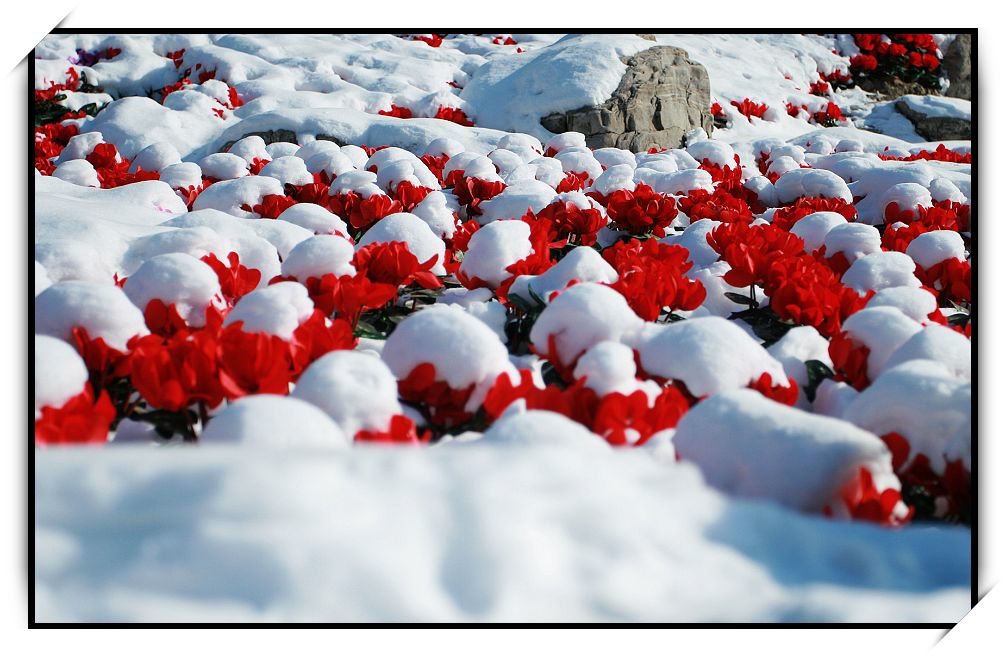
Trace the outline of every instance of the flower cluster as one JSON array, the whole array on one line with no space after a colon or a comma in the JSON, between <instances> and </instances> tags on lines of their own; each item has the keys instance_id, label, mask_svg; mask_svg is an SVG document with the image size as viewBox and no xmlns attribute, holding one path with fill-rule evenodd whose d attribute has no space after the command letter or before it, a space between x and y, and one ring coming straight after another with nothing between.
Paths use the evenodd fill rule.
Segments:
<instances>
[{"instance_id":1,"label":"flower cluster","mask_svg":"<svg viewBox=\"0 0 1006 657\"><path fill-rule=\"evenodd\" d=\"M876 77L895 77L907 82L918 82L928 88L937 89L939 85L937 72L940 66L939 51L932 34L914 33L882 34L858 33L853 35L854 40L861 53L850 58L850 69L855 78Z\"/></svg>"}]
</instances>

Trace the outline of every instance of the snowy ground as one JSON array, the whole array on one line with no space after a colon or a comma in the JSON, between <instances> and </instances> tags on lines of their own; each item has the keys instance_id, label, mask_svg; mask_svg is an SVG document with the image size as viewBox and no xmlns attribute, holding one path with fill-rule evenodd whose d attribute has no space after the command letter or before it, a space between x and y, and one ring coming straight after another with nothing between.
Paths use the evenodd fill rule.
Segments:
<instances>
[{"instance_id":1,"label":"snowy ground","mask_svg":"<svg viewBox=\"0 0 1006 657\"><path fill-rule=\"evenodd\" d=\"M659 463L646 453L450 444L424 452L366 448L354 452L308 451L253 453L230 448L158 452L73 450L40 452L36 459L36 604L40 621L539 621L772 622L857 621L956 622L969 609L970 533L965 529L907 528L896 532L865 525L848 525L802 516L769 504L728 499L707 487L693 467Z\"/></svg>"},{"instance_id":2,"label":"snowy ground","mask_svg":"<svg viewBox=\"0 0 1006 657\"><path fill-rule=\"evenodd\" d=\"M582 134L551 135L539 117L606 100L626 69L621 58L655 45L635 35L356 35L51 35L36 48L35 88L54 116L36 132L35 223L36 621L957 621L970 607L970 530L966 527L971 459L971 142L926 143L889 101L821 79L845 75L860 51L850 35L657 35L657 42L682 47L709 71L717 130L691 134L685 147L648 153L585 148ZM970 103L934 95L904 97L919 112L970 119Z\"/></svg>"}]
</instances>

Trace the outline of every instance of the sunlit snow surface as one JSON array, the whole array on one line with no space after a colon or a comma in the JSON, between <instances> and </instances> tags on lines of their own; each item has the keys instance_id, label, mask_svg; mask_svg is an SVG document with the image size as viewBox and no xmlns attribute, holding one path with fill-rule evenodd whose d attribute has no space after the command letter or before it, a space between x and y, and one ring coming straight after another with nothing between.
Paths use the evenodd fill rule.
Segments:
<instances>
[{"instance_id":1,"label":"sunlit snow surface","mask_svg":"<svg viewBox=\"0 0 1006 657\"><path fill-rule=\"evenodd\" d=\"M705 486L693 466L661 462L645 451L503 445L449 444L423 451L365 448L348 451L252 451L246 448L53 450L36 453L35 579L36 621L618 621L956 622L970 607L970 534L966 529L913 527L897 530L800 515L770 504L730 500Z\"/></svg>"}]
</instances>

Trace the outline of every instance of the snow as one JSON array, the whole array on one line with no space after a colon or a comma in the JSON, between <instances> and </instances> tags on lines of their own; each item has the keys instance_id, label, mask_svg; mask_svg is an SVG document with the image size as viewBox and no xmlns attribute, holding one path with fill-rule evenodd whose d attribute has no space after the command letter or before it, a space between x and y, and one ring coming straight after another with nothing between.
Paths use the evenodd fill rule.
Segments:
<instances>
[{"instance_id":1,"label":"snow","mask_svg":"<svg viewBox=\"0 0 1006 657\"><path fill-rule=\"evenodd\" d=\"M431 192L419 203L410 212L428 224L433 233L439 237L448 239L454 236L457 207L456 199L439 190Z\"/></svg>"},{"instance_id":2,"label":"snow","mask_svg":"<svg viewBox=\"0 0 1006 657\"><path fill-rule=\"evenodd\" d=\"M139 170L160 172L166 167L181 163L181 157L176 148L168 143L154 143L140 151L132 161L129 169L131 173Z\"/></svg>"},{"instance_id":3,"label":"snow","mask_svg":"<svg viewBox=\"0 0 1006 657\"><path fill-rule=\"evenodd\" d=\"M683 381L693 395L700 397L746 386L756 380L765 372L769 373L775 385L787 385L787 376L781 364L736 324L720 317L699 317L666 325L651 325L635 346L639 353L642 368L652 375Z\"/></svg>"},{"instance_id":4,"label":"snow","mask_svg":"<svg viewBox=\"0 0 1006 657\"><path fill-rule=\"evenodd\" d=\"M428 224L414 214L403 212L388 215L369 228L357 245L358 249L373 243L396 242L404 242L421 264L434 258L434 263L431 271L437 275L445 275L444 261L446 246L443 240L433 233Z\"/></svg>"},{"instance_id":5,"label":"snow","mask_svg":"<svg viewBox=\"0 0 1006 657\"><path fill-rule=\"evenodd\" d=\"M826 239L832 230L847 223L847 219L839 213L823 211L809 214L795 222L790 232L804 240L805 251L809 253L814 251L826 244ZM878 246L880 236L878 232L877 237Z\"/></svg>"},{"instance_id":6,"label":"snow","mask_svg":"<svg viewBox=\"0 0 1006 657\"><path fill-rule=\"evenodd\" d=\"M305 370L294 389L292 396L310 403L323 410L349 437L361 430L387 431L391 416L402 413L395 377L381 359L370 354L356 351L334 351L318 359Z\"/></svg>"},{"instance_id":7,"label":"snow","mask_svg":"<svg viewBox=\"0 0 1006 657\"><path fill-rule=\"evenodd\" d=\"M280 450L302 447L348 447L349 440L340 428L320 409L295 397L263 394L244 397L229 405L212 418L200 438L210 450L217 445L236 443L253 448L262 448Z\"/></svg>"},{"instance_id":8,"label":"snow","mask_svg":"<svg viewBox=\"0 0 1006 657\"><path fill-rule=\"evenodd\" d=\"M123 287L125 294L138 309L145 309L151 300L159 299L169 306L174 305L179 314L189 326L198 327L205 325L205 310L211 306L221 310L225 307L216 273L205 263L184 253L172 253L155 256L147 260L127 280Z\"/></svg>"},{"instance_id":9,"label":"snow","mask_svg":"<svg viewBox=\"0 0 1006 657\"><path fill-rule=\"evenodd\" d=\"M514 220L492 222L483 226L472 235L466 254L458 272L470 278L480 278L493 288L499 287L503 281L511 277L506 268L530 255L533 249L530 239L531 228L526 222Z\"/></svg>"},{"instance_id":10,"label":"snow","mask_svg":"<svg viewBox=\"0 0 1006 657\"><path fill-rule=\"evenodd\" d=\"M296 282L280 282L251 292L241 298L224 320L224 326L243 321L242 331L249 333L264 333L287 339L292 338L294 330L314 312L314 306L304 286Z\"/></svg>"},{"instance_id":11,"label":"snow","mask_svg":"<svg viewBox=\"0 0 1006 657\"><path fill-rule=\"evenodd\" d=\"M564 364L571 364L584 352L596 344L605 340L620 341L631 339L642 327L644 323L630 308L622 295L608 287L597 283L580 283L559 294L541 313L531 330L530 339L535 350L541 354L549 353L549 339L554 339L557 355Z\"/></svg>"},{"instance_id":12,"label":"snow","mask_svg":"<svg viewBox=\"0 0 1006 657\"><path fill-rule=\"evenodd\" d=\"M483 441L425 451L384 449L256 451L227 447L194 451L121 447L98 454L82 449L47 450L35 456L35 592L37 621L489 621L620 621L955 622L970 609L970 532L961 528L906 527L900 531L801 515L769 503L728 498L704 485L697 469L687 464L661 464L644 452L506 445Z\"/></svg>"},{"instance_id":13,"label":"snow","mask_svg":"<svg viewBox=\"0 0 1006 657\"><path fill-rule=\"evenodd\" d=\"M894 352L916 333L922 330L922 326L895 308L884 306L878 306L864 309L852 315L843 323L842 328L851 338L870 349L867 374L874 381L884 370L888 360Z\"/></svg>"},{"instance_id":14,"label":"snow","mask_svg":"<svg viewBox=\"0 0 1006 657\"><path fill-rule=\"evenodd\" d=\"M193 210L215 209L238 217L255 218L259 216L256 212L241 209L242 204L253 208L261 203L264 195L283 195L283 185L274 178L262 176L246 176L233 179L227 179L210 186L197 197L193 205ZM204 176L209 174L204 168Z\"/></svg>"},{"instance_id":15,"label":"snow","mask_svg":"<svg viewBox=\"0 0 1006 657\"><path fill-rule=\"evenodd\" d=\"M824 236L825 257L830 257L838 253L842 253L850 263L854 263L861 257L881 251L881 233L873 227L863 224L845 222L843 217L843 222L835 226Z\"/></svg>"},{"instance_id":16,"label":"snow","mask_svg":"<svg viewBox=\"0 0 1006 657\"><path fill-rule=\"evenodd\" d=\"M34 295L37 297L42 291L51 286L52 282L49 278L46 268L42 264L37 261L34 261Z\"/></svg>"},{"instance_id":17,"label":"snow","mask_svg":"<svg viewBox=\"0 0 1006 657\"><path fill-rule=\"evenodd\" d=\"M803 197L838 198L851 203L854 198L849 188L839 176L825 169L797 169L784 173L775 183L778 200L782 203L789 203Z\"/></svg>"},{"instance_id":18,"label":"snow","mask_svg":"<svg viewBox=\"0 0 1006 657\"><path fill-rule=\"evenodd\" d=\"M913 360L888 369L865 390L849 403L843 414L844 419L878 435L896 431L907 439L911 447L908 463L918 454L926 455L934 472L941 474L944 470L944 457L950 460L963 459L966 468L971 469L970 437L971 433L971 384L954 377L941 363Z\"/></svg>"},{"instance_id":19,"label":"snow","mask_svg":"<svg viewBox=\"0 0 1006 657\"><path fill-rule=\"evenodd\" d=\"M903 253L892 251L885 251L867 254L857 259L842 277L842 283L863 295L869 290L880 291L886 288L903 286L920 287L921 283L915 276L915 264L911 257Z\"/></svg>"},{"instance_id":20,"label":"snow","mask_svg":"<svg viewBox=\"0 0 1006 657\"><path fill-rule=\"evenodd\" d=\"M507 131L524 133L546 140L552 136L539 124L540 117L550 114L602 103L614 93L627 67L621 59L656 45L635 35L598 35L583 34L567 36L548 46L514 57L491 59L478 69L461 94L461 98L475 107L474 118L481 125ZM584 144L563 142L563 146ZM507 103L499 103L499 98L507 98Z\"/></svg>"},{"instance_id":21,"label":"snow","mask_svg":"<svg viewBox=\"0 0 1006 657\"><path fill-rule=\"evenodd\" d=\"M924 95L903 95L898 100L905 103L911 111L917 112L928 117L939 117L959 119L971 122L971 102L967 100L945 96Z\"/></svg>"},{"instance_id":22,"label":"snow","mask_svg":"<svg viewBox=\"0 0 1006 657\"><path fill-rule=\"evenodd\" d=\"M516 278L508 291L508 296L516 295L532 302L531 290L541 299L547 299L551 293L563 289L573 280L582 283L590 282L597 283L615 283L618 279L618 274L594 248L580 246L571 250L544 273L539 275L523 275ZM504 224L508 222L500 222L486 227Z\"/></svg>"},{"instance_id":23,"label":"snow","mask_svg":"<svg viewBox=\"0 0 1006 657\"><path fill-rule=\"evenodd\" d=\"M72 342L72 329L79 327L85 329L90 339L102 338L108 346L121 352L127 352L126 343L134 336L148 334L142 313L119 287L111 283L101 284L82 281L63 281L52 285L34 299L34 332Z\"/></svg>"},{"instance_id":24,"label":"snow","mask_svg":"<svg viewBox=\"0 0 1006 657\"><path fill-rule=\"evenodd\" d=\"M478 288L470 290L463 288L446 289L443 294L437 299L437 303L456 305L484 323L497 335L501 342L507 342L505 327L508 318L506 307L496 299L492 291L486 288Z\"/></svg>"},{"instance_id":25,"label":"snow","mask_svg":"<svg viewBox=\"0 0 1006 657\"><path fill-rule=\"evenodd\" d=\"M312 231L317 234L338 234L348 237L349 233L348 228L345 222L326 208L313 203L298 203L285 210L278 216L276 220L288 222Z\"/></svg>"},{"instance_id":26,"label":"snow","mask_svg":"<svg viewBox=\"0 0 1006 657\"><path fill-rule=\"evenodd\" d=\"M95 188L100 186L100 181L97 172L91 163L82 159L74 159L59 164L53 172L53 177L76 185Z\"/></svg>"},{"instance_id":27,"label":"snow","mask_svg":"<svg viewBox=\"0 0 1006 657\"><path fill-rule=\"evenodd\" d=\"M589 348L578 361L574 373L575 379L586 378L586 385L601 396L614 392L628 395L636 390L646 388L636 377L636 365L633 349L623 344L612 341L602 341ZM659 387L651 383L650 389L656 388L659 394Z\"/></svg>"},{"instance_id":28,"label":"snow","mask_svg":"<svg viewBox=\"0 0 1006 657\"><path fill-rule=\"evenodd\" d=\"M930 314L937 309L936 297L930 292L920 287L903 286L905 287L890 287L877 292L867 303L866 308L883 307L892 307L898 309L908 317L920 323L926 323Z\"/></svg>"},{"instance_id":29,"label":"snow","mask_svg":"<svg viewBox=\"0 0 1006 657\"><path fill-rule=\"evenodd\" d=\"M320 278L331 273L338 277L356 274L356 269L351 263L354 256L354 246L344 237L334 235L318 235L304 240L292 249L281 265L282 276L292 276L303 283L310 277Z\"/></svg>"},{"instance_id":30,"label":"snow","mask_svg":"<svg viewBox=\"0 0 1006 657\"><path fill-rule=\"evenodd\" d=\"M910 243L906 250L906 254L918 265L924 269L928 269L943 261L950 259L965 260L966 256L964 241L960 234L955 231L939 230L929 232L918 236Z\"/></svg>"},{"instance_id":31,"label":"snow","mask_svg":"<svg viewBox=\"0 0 1006 657\"><path fill-rule=\"evenodd\" d=\"M232 153L214 153L199 160L198 165L205 176L225 180L230 180L240 178L249 175L248 162L243 158Z\"/></svg>"},{"instance_id":32,"label":"snow","mask_svg":"<svg viewBox=\"0 0 1006 657\"><path fill-rule=\"evenodd\" d=\"M537 213L549 204L555 196L555 190L546 183L535 180L528 180L519 182L506 188L503 192L488 200L481 203L479 207L482 213L476 220L483 226L491 222L502 219L520 218L530 210Z\"/></svg>"},{"instance_id":33,"label":"snow","mask_svg":"<svg viewBox=\"0 0 1006 657\"><path fill-rule=\"evenodd\" d=\"M33 363L35 416L37 420L43 407L60 408L73 397L79 394L84 390L88 380L88 373L83 361L74 348L62 340L46 335L34 334L34 357Z\"/></svg>"},{"instance_id":34,"label":"snow","mask_svg":"<svg viewBox=\"0 0 1006 657\"><path fill-rule=\"evenodd\" d=\"M818 361L833 369L833 364L828 351L829 342L814 329L806 326L797 326L788 330L785 335L767 349L768 353L783 366L786 376L792 379L801 387L799 407L809 410L810 404L807 400L803 387L809 385L809 378L806 363L812 360Z\"/></svg>"},{"instance_id":35,"label":"snow","mask_svg":"<svg viewBox=\"0 0 1006 657\"><path fill-rule=\"evenodd\" d=\"M918 359L941 363L953 376L971 382L971 343L965 336L949 328L933 323L919 331L901 345L887 360L886 367L892 368L906 362Z\"/></svg>"},{"instance_id":36,"label":"snow","mask_svg":"<svg viewBox=\"0 0 1006 657\"><path fill-rule=\"evenodd\" d=\"M521 411L511 409L484 434L481 440L490 444L525 448L542 445L574 450L591 449L607 449L608 445L601 437L591 432L581 425L560 414L549 411Z\"/></svg>"},{"instance_id":37,"label":"snow","mask_svg":"<svg viewBox=\"0 0 1006 657\"><path fill-rule=\"evenodd\" d=\"M731 495L772 500L794 510L816 512L828 505L836 515L844 508L840 500L842 487L855 480L860 468L868 468L879 491L888 488L900 489L900 484L891 469L890 453L879 438L846 422L801 411L767 399L756 391L736 390L714 395L701 402L681 420L673 438L674 447L683 460L697 464L709 485ZM908 512L903 506L901 515Z\"/></svg>"},{"instance_id":38,"label":"snow","mask_svg":"<svg viewBox=\"0 0 1006 657\"><path fill-rule=\"evenodd\" d=\"M481 403L486 393L501 373L506 373L515 380L516 370L510 363L506 348L491 328L454 304L435 304L410 315L400 323L385 343L381 356L397 379L402 380L419 364L430 363L435 367L438 378L457 391L474 384L475 387L465 409L475 411Z\"/></svg>"}]
</instances>

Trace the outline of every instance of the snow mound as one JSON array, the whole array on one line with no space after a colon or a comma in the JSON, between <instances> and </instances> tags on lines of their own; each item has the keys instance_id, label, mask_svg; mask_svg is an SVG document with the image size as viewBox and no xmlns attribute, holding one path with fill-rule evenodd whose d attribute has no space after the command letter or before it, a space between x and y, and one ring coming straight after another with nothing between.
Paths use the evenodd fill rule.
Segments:
<instances>
[{"instance_id":1,"label":"snow mound","mask_svg":"<svg viewBox=\"0 0 1006 657\"><path fill-rule=\"evenodd\" d=\"M45 407L58 408L83 391L88 381L88 373L83 361L75 349L65 342L53 337L35 334L34 339L34 392L35 418L39 417L41 409Z\"/></svg>"},{"instance_id":2,"label":"snow mound","mask_svg":"<svg viewBox=\"0 0 1006 657\"><path fill-rule=\"evenodd\" d=\"M226 317L224 324L229 325L243 321L242 331L249 333L265 333L286 339L290 339L297 327L313 313L314 306L305 287L298 282L281 282L251 292L242 297Z\"/></svg>"},{"instance_id":3,"label":"snow mound","mask_svg":"<svg viewBox=\"0 0 1006 657\"><path fill-rule=\"evenodd\" d=\"M792 509L814 513L827 506L835 513L842 511L841 492L848 483L856 480L860 468L868 468L879 491L889 488L900 490L900 483L891 470L890 454L882 441L874 435L846 422L812 414L771 401L754 391L736 390L714 395L701 402L682 418L673 439L675 450L685 460L697 464L710 485L731 495L773 500Z\"/></svg>"},{"instance_id":4,"label":"snow mound","mask_svg":"<svg viewBox=\"0 0 1006 657\"><path fill-rule=\"evenodd\" d=\"M302 373L291 395L310 403L323 410L349 436L354 436L359 430L387 431L391 417L402 412L395 377L381 359L366 353L354 351L334 351L316 360Z\"/></svg>"},{"instance_id":5,"label":"snow mound","mask_svg":"<svg viewBox=\"0 0 1006 657\"><path fill-rule=\"evenodd\" d=\"M894 622L956 622L970 608L970 533L964 528L903 528L897 532L863 523L841 523L795 513L771 503L728 499L702 483L699 473L690 464L662 465L644 452L501 445L482 440L464 448L253 451L226 447L194 451L122 447L97 454L87 449L46 450L35 455L35 592L37 621L469 621ZM115 537L115 568L109 568L108 544ZM348 512L361 504L367 513Z\"/></svg>"},{"instance_id":6,"label":"snow mound","mask_svg":"<svg viewBox=\"0 0 1006 657\"><path fill-rule=\"evenodd\" d=\"M781 364L739 326L721 317L699 317L662 326L652 325L636 344L642 368L652 375L683 381L693 395L700 397L747 386L767 371L775 385L788 385L786 374Z\"/></svg>"},{"instance_id":7,"label":"snow mound","mask_svg":"<svg viewBox=\"0 0 1006 657\"><path fill-rule=\"evenodd\" d=\"M200 441L210 446L232 443L239 443L244 446L279 449L289 449L299 447L343 447L349 445L349 440L340 428L322 411L310 404L294 397L262 394L244 397L228 405L210 421L200 437Z\"/></svg>"},{"instance_id":8,"label":"snow mound","mask_svg":"<svg viewBox=\"0 0 1006 657\"><path fill-rule=\"evenodd\" d=\"M113 284L99 284L81 281L67 281L53 284L35 298L34 311L35 332L72 342L72 330L78 327L86 330L90 339L102 338L108 346L121 352L127 352L126 344L134 336L148 334L142 312L130 300L123 290Z\"/></svg>"},{"instance_id":9,"label":"snow mound","mask_svg":"<svg viewBox=\"0 0 1006 657\"><path fill-rule=\"evenodd\" d=\"M466 410L476 410L481 403L486 393L501 373L516 376L516 369L511 365L506 347L490 328L458 306L449 304L435 304L409 316L400 323L388 339L381 353L382 358L396 378L403 379L416 367L424 363L430 363L436 368L437 379L444 381L452 388L458 390L474 385L473 393L466 406Z\"/></svg>"},{"instance_id":10,"label":"snow mound","mask_svg":"<svg viewBox=\"0 0 1006 657\"><path fill-rule=\"evenodd\" d=\"M145 310L151 300L158 299L168 306L173 305L189 326L200 327L205 324L205 310L211 306L222 310L226 305L221 294L219 281L215 272L205 263L184 253L173 253L155 256L146 261L127 280L123 287L123 291L136 307Z\"/></svg>"},{"instance_id":11,"label":"snow mound","mask_svg":"<svg viewBox=\"0 0 1006 657\"><path fill-rule=\"evenodd\" d=\"M963 459L967 470L971 469L971 384L954 377L941 363L913 360L888 369L850 403L843 414L844 419L878 435L895 432L905 437L911 446L911 452L907 460L909 464L917 453L927 457L934 472L942 474L946 460Z\"/></svg>"}]
</instances>

